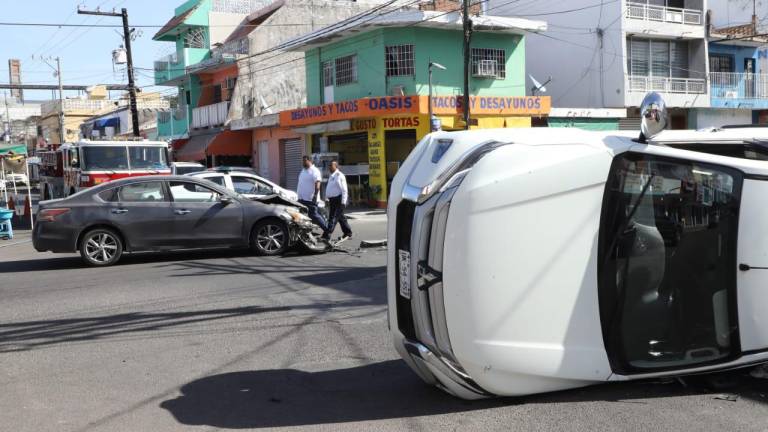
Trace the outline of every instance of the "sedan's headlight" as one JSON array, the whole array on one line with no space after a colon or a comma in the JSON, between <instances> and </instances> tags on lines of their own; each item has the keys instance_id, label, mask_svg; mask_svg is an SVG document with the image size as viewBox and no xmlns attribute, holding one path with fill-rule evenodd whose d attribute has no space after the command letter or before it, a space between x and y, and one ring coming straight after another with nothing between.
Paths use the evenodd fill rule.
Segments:
<instances>
[{"instance_id":1,"label":"sedan's headlight","mask_svg":"<svg viewBox=\"0 0 768 432\"><path fill-rule=\"evenodd\" d=\"M287 208L285 211L284 216L286 219L291 220L296 223L305 223L310 221L310 218L304 215L297 209L291 208Z\"/></svg>"}]
</instances>

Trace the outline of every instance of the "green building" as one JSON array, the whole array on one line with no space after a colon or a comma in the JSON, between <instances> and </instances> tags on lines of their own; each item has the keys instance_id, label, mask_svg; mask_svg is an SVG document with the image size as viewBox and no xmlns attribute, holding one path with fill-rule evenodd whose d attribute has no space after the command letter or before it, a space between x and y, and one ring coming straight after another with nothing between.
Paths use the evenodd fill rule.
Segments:
<instances>
[{"instance_id":1,"label":"green building","mask_svg":"<svg viewBox=\"0 0 768 432\"><path fill-rule=\"evenodd\" d=\"M419 139L430 132L429 112L430 92L429 71L432 70L432 113L440 120L443 129L463 129L461 104L463 91L463 36L461 15L457 13L408 9L369 18L355 17L288 42L281 48L305 52L307 107L280 113L280 124L306 133L309 153L336 153L346 172L366 172L373 200L380 205L386 201L388 184ZM470 97L471 128L530 127L532 116L547 115L550 104L549 97L526 97L525 34L546 30L545 22L481 15L472 17Z\"/></svg>"}]
</instances>

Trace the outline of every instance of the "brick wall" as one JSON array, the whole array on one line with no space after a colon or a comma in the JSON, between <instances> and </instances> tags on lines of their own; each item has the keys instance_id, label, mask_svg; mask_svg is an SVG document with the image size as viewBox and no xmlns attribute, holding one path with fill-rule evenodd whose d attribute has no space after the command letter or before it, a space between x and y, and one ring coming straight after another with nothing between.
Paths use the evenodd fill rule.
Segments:
<instances>
[{"instance_id":1,"label":"brick wall","mask_svg":"<svg viewBox=\"0 0 768 432\"><path fill-rule=\"evenodd\" d=\"M429 0L422 2L419 6L419 10L446 12L460 10L463 5L461 0ZM470 14L477 15L481 13L481 5L471 0L470 0Z\"/></svg>"}]
</instances>

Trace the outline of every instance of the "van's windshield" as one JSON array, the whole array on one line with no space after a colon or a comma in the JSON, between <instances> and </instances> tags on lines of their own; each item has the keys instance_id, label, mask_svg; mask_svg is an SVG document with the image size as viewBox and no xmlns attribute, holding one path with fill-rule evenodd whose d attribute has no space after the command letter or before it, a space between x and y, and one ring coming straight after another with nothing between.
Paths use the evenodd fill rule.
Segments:
<instances>
[{"instance_id":1,"label":"van's windshield","mask_svg":"<svg viewBox=\"0 0 768 432\"><path fill-rule=\"evenodd\" d=\"M606 190L600 235L599 286L601 315L604 337L614 368L625 373L677 368L720 361L736 354L738 346L736 315L736 247L741 181L741 173L730 168L630 153L616 157L614 161Z\"/></svg>"}]
</instances>

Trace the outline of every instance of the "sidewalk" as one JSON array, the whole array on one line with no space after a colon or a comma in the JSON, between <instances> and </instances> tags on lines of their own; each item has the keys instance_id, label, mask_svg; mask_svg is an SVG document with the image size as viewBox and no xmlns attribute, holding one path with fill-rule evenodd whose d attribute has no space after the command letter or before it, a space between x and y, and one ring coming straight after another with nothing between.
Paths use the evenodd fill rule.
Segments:
<instances>
[{"instance_id":1,"label":"sidewalk","mask_svg":"<svg viewBox=\"0 0 768 432\"><path fill-rule=\"evenodd\" d=\"M344 211L348 219L358 221L385 221L387 218L386 211L383 209L361 208L350 208Z\"/></svg>"}]
</instances>

